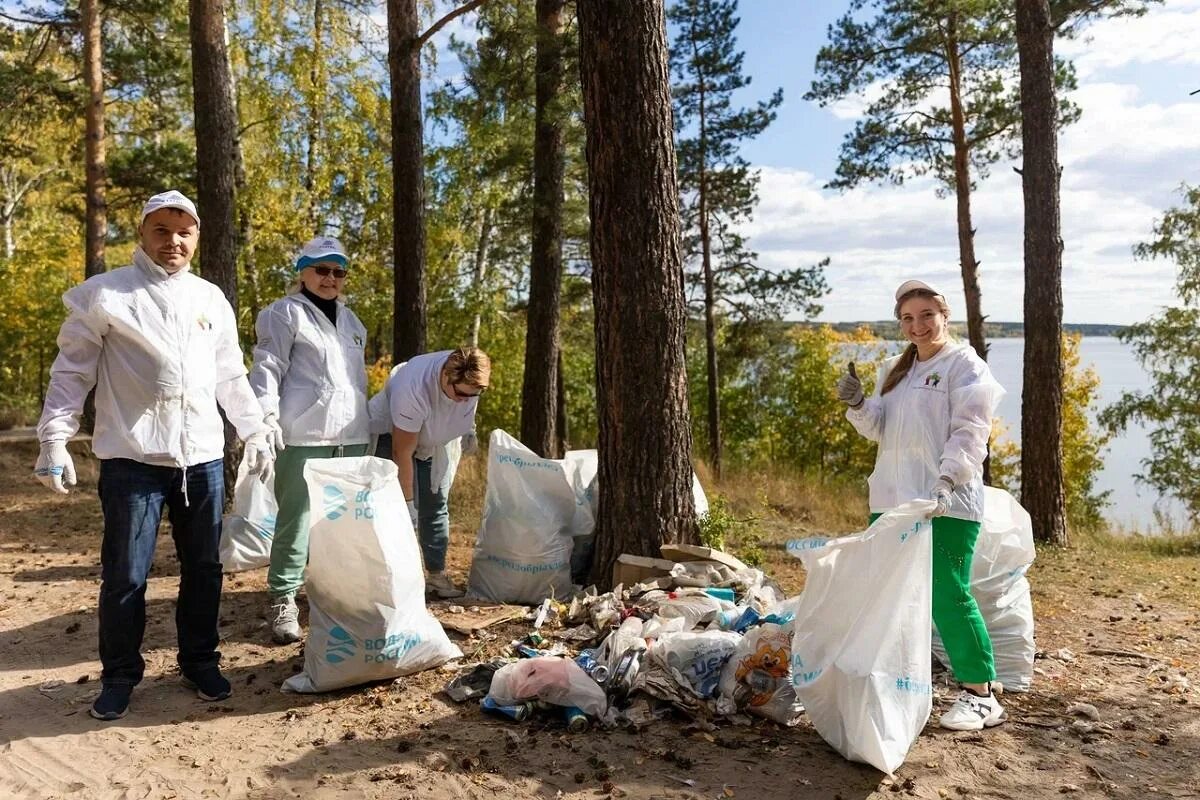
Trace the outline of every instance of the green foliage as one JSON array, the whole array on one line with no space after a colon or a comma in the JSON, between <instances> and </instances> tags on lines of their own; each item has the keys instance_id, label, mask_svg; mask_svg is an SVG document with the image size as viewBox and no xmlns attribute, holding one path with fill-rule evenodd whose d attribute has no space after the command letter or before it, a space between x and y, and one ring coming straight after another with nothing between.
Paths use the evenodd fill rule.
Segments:
<instances>
[{"instance_id":1,"label":"green foliage","mask_svg":"<svg viewBox=\"0 0 1200 800\"><path fill-rule=\"evenodd\" d=\"M766 99L746 108L734 106L733 95L751 85L751 78L742 72L744 53L737 50L737 0L680 0L670 7L668 17L677 30L669 57L674 80L673 91L681 214L690 303L703 312L705 301L702 255L706 246L710 249L715 302L722 313L739 320L779 317L799 309L806 318L820 314L819 298L829 291L823 273L827 259L816 265L776 271L759 266L738 228L753 217L760 175L740 153L742 143L757 137L771 124L784 97L778 88Z\"/></svg>"},{"instance_id":2,"label":"green foliage","mask_svg":"<svg viewBox=\"0 0 1200 800\"><path fill-rule=\"evenodd\" d=\"M735 514L727 499L721 495L714 495L710 500L709 511L698 518L700 540L702 545L730 553L751 566L758 566L763 562L765 555L762 550L762 533L753 525L757 520L753 517L740 517Z\"/></svg>"},{"instance_id":3,"label":"green foliage","mask_svg":"<svg viewBox=\"0 0 1200 800\"><path fill-rule=\"evenodd\" d=\"M1019 140L1019 82L1012 4L998 0L853 0L848 11L829 29L829 42L817 53L817 75L806 97L824 106L848 100L863 102L862 116L844 141L832 188L850 188L864 182L883 181L899 184L911 177L933 175L948 192L955 187L954 133L950 91L956 78L961 100L963 133L971 179L986 177L992 164L1017 156ZM1060 125L1076 120L1079 111L1064 97L1075 85L1073 68L1060 61L1057 70Z\"/></svg>"},{"instance_id":4,"label":"green foliage","mask_svg":"<svg viewBox=\"0 0 1200 800\"><path fill-rule=\"evenodd\" d=\"M879 363L885 353L882 343L865 333L841 334L826 326L812 327L775 323L731 326L723 332L720 347L722 363L721 411L725 422L726 459L729 464L748 466L777 465L827 478L839 475L869 475L874 463L874 445L855 433L844 418L845 407L834 395L833 386L849 360L856 359L868 390L873 383L874 370L868 365ZM693 405L704 396L702 353L689 352L689 381ZM703 421L693 416L693 435L701 436Z\"/></svg>"},{"instance_id":5,"label":"green foliage","mask_svg":"<svg viewBox=\"0 0 1200 800\"><path fill-rule=\"evenodd\" d=\"M1183 204L1168 210L1155 226L1153 240L1138 245L1134 251L1140 259L1172 259L1178 267L1175 290L1182 305L1170 307L1121 333L1121 340L1130 343L1143 368L1149 373L1151 388L1144 392L1126 392L1115 405L1106 408L1101 418L1113 434L1136 422L1149 426L1152 455L1141 463L1143 471L1137 477L1161 493L1179 498L1193 523L1200 521L1200 405L1200 340L1196 335L1200 321L1200 187L1182 187Z\"/></svg>"}]
</instances>

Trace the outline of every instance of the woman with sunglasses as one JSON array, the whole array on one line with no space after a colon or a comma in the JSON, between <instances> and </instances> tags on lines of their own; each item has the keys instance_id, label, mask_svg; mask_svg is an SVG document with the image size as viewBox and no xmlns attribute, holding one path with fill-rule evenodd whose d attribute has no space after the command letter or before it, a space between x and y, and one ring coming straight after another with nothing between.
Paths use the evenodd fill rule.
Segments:
<instances>
[{"instance_id":1,"label":"woman with sunglasses","mask_svg":"<svg viewBox=\"0 0 1200 800\"><path fill-rule=\"evenodd\" d=\"M386 387L392 422L392 456L398 468L400 482L421 547L426 571L426 587L443 599L464 594L447 577L444 570L449 538L448 492L452 477L445 459L435 457L453 440L474 435L475 416L480 396L489 386L491 365L488 355L476 347L461 347L455 350L435 352L417 356L393 370Z\"/></svg>"},{"instance_id":2,"label":"woman with sunglasses","mask_svg":"<svg viewBox=\"0 0 1200 800\"><path fill-rule=\"evenodd\" d=\"M296 594L303 584L308 555L308 489L302 472L307 459L365 455L370 437L367 402L367 378L364 353L366 328L341 299L349 262L339 241L330 237L319 237L305 244L295 264L296 279L283 297L265 308L256 319L257 341L249 380L261 403L279 450L274 485L278 508L268 579L273 640L282 644L301 639Z\"/></svg>"}]
</instances>

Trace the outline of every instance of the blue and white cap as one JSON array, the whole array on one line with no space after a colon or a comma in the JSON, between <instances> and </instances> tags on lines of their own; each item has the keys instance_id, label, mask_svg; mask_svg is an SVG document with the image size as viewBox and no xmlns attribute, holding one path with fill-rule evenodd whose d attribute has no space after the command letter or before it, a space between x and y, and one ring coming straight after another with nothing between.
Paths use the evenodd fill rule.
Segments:
<instances>
[{"instance_id":1,"label":"blue and white cap","mask_svg":"<svg viewBox=\"0 0 1200 800\"><path fill-rule=\"evenodd\" d=\"M154 195L147 200L142 209L140 221L143 222L148 215L162 209L175 209L185 212L195 220L197 225L201 224L195 204L188 197L176 190L170 190L159 194Z\"/></svg>"},{"instance_id":2,"label":"blue and white cap","mask_svg":"<svg viewBox=\"0 0 1200 800\"><path fill-rule=\"evenodd\" d=\"M331 262L340 265L343 269L347 268L348 260L343 247L337 239L332 237L317 237L306 243L300 252L295 264L294 271L298 272L313 264L324 262Z\"/></svg>"}]
</instances>

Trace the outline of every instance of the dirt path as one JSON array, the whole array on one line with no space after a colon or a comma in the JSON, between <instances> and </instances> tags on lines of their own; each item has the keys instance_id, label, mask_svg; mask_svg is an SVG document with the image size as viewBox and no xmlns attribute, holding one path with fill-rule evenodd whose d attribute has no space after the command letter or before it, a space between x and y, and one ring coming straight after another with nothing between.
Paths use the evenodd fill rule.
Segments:
<instances>
[{"instance_id":1,"label":"dirt path","mask_svg":"<svg viewBox=\"0 0 1200 800\"><path fill-rule=\"evenodd\" d=\"M1195 605L1200 558L1130 561L1083 551L1043 553L1032 574L1042 651L1059 656L1041 659L1033 693L1005 697L1013 721L985 734L953 734L929 727L894 780L838 757L806 723L788 731L768 723L701 731L682 719L663 720L640 731L567 735L558 723L506 724L436 693L448 677L437 670L399 682L316 696L282 695L277 686L301 667L302 646L271 646L262 617L266 600L261 572L228 576L222 611L224 667L236 690L230 701L206 705L180 686L174 660L173 603L177 571L169 537L162 537L149 593L146 641L147 678L137 691L128 718L101 725L86 712L99 688L95 614L100 524L93 465L81 464L81 487L65 499L49 494L28 478L36 445L9 441L0 450L0 561L0 798L497 798L752 798L756 800L911 797L935 798L1166 797L1200 797L1200 696L1188 685L1200 660L1200 626ZM467 654L493 655L524 628L515 624L479 641L454 636ZM799 588L799 569L774 546L768 568L790 591ZM456 527L450 570L464 576L471 536ZM1065 714L1076 700L1095 705L1099 723ZM790 531L780 522L778 541Z\"/></svg>"}]
</instances>

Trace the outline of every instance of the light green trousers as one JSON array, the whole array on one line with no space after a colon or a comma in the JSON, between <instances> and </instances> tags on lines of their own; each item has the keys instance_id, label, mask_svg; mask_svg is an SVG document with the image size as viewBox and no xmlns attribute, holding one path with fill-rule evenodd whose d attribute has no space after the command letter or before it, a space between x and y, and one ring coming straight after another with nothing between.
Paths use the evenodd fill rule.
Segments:
<instances>
[{"instance_id":1,"label":"light green trousers","mask_svg":"<svg viewBox=\"0 0 1200 800\"><path fill-rule=\"evenodd\" d=\"M268 574L268 592L273 597L294 593L303 586L308 556L309 530L309 501L308 488L303 475L304 464L310 459L361 456L366 454L368 445L362 444L342 446L286 446L278 455L275 465L274 488L278 509Z\"/></svg>"}]
</instances>

